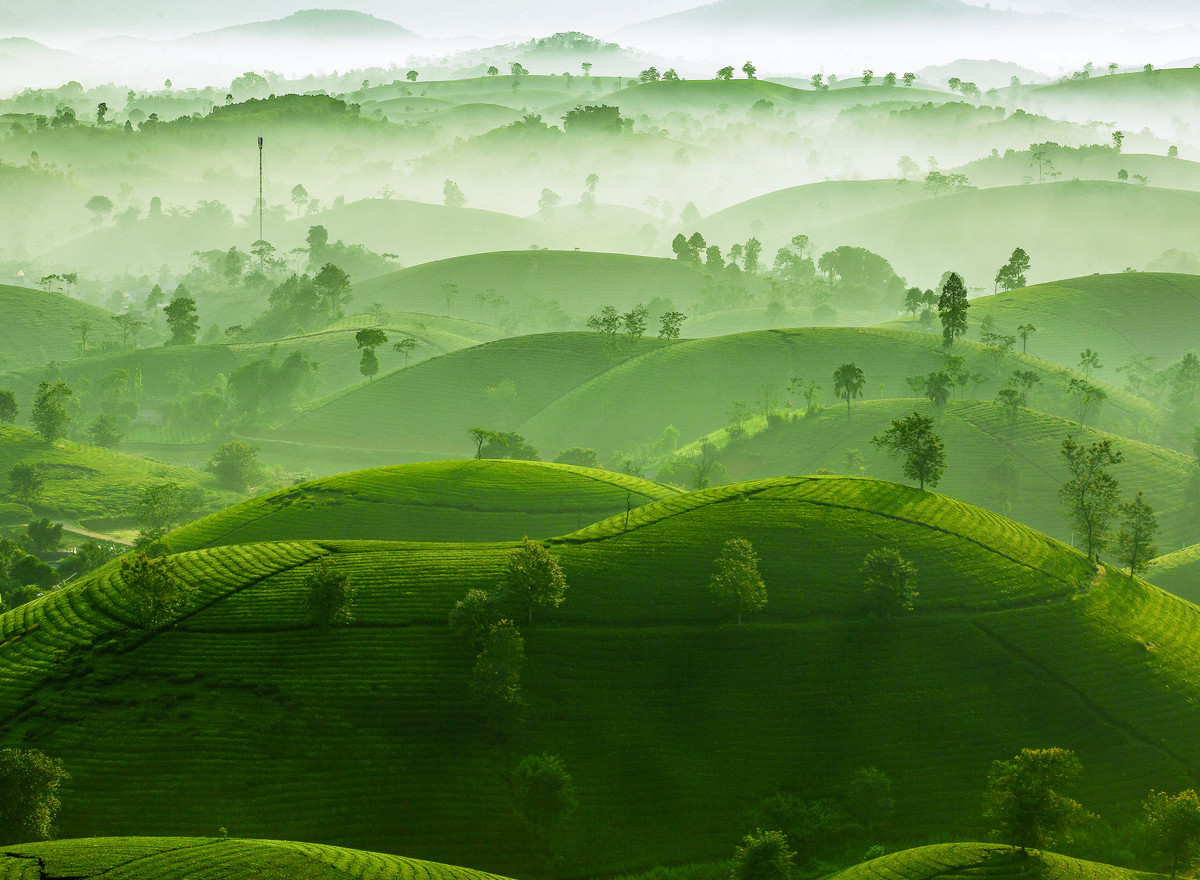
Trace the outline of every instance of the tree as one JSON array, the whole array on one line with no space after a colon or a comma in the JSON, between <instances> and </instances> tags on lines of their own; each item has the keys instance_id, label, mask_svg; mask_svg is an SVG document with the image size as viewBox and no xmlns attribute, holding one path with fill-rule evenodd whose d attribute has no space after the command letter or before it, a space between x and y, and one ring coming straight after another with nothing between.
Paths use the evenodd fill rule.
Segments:
<instances>
[{"instance_id":1,"label":"tree","mask_svg":"<svg viewBox=\"0 0 1200 880\"><path fill-rule=\"evenodd\" d=\"M943 343L946 350L951 350L955 340L967 332L967 313L969 306L965 285L962 278L956 272L951 272L943 285L938 302L938 312L943 330Z\"/></svg>"},{"instance_id":2,"label":"tree","mask_svg":"<svg viewBox=\"0 0 1200 880\"><path fill-rule=\"evenodd\" d=\"M36 841L50 839L53 829L53 823L61 804L57 796L59 786L70 777L60 760L49 757L39 750L7 748L0 750L0 837L9 841Z\"/></svg>"},{"instance_id":3,"label":"tree","mask_svg":"<svg viewBox=\"0 0 1200 880\"><path fill-rule=\"evenodd\" d=\"M146 326L147 322L135 314L130 312L126 312L113 316L113 321L117 324L118 330L122 336L122 349L127 347L130 336L134 336L136 344L136 334L142 328Z\"/></svg>"},{"instance_id":4,"label":"tree","mask_svg":"<svg viewBox=\"0 0 1200 880\"><path fill-rule=\"evenodd\" d=\"M18 406L15 394L10 390L0 390L0 423L6 423L11 424L15 422L18 412Z\"/></svg>"},{"instance_id":5,"label":"tree","mask_svg":"<svg viewBox=\"0 0 1200 880\"><path fill-rule=\"evenodd\" d=\"M7 474L9 481L9 493L29 506L39 498L44 488L45 481L37 464L33 463L18 462L9 467Z\"/></svg>"},{"instance_id":6,"label":"tree","mask_svg":"<svg viewBox=\"0 0 1200 880\"><path fill-rule=\"evenodd\" d=\"M1122 522L1116 537L1115 548L1119 560L1129 568L1130 579L1144 570L1157 553L1158 549L1153 540L1158 530L1158 523L1152 507L1144 500L1143 493L1140 489L1133 501L1122 504L1119 510L1122 517Z\"/></svg>"},{"instance_id":7,"label":"tree","mask_svg":"<svg viewBox=\"0 0 1200 880\"><path fill-rule=\"evenodd\" d=\"M327 557L321 557L304 578L303 587L309 619L318 628L327 631L336 625L347 625L353 621L352 606L357 590L351 583L348 574L333 567Z\"/></svg>"},{"instance_id":8,"label":"tree","mask_svg":"<svg viewBox=\"0 0 1200 880\"><path fill-rule=\"evenodd\" d=\"M593 66L593 62L582 62L580 65L585 77L590 76Z\"/></svg>"},{"instance_id":9,"label":"tree","mask_svg":"<svg viewBox=\"0 0 1200 880\"><path fill-rule=\"evenodd\" d=\"M503 618L492 625L486 636L472 672L470 684L472 695L483 707L488 718L500 720L504 713L521 704L520 677L525 657L524 640L514 622Z\"/></svg>"},{"instance_id":10,"label":"tree","mask_svg":"<svg viewBox=\"0 0 1200 880\"><path fill-rule=\"evenodd\" d=\"M338 266L332 263L325 263L313 278L313 283L321 309L327 320L335 320L343 315L343 305L352 300L352 288L349 275Z\"/></svg>"},{"instance_id":11,"label":"tree","mask_svg":"<svg viewBox=\"0 0 1200 880\"><path fill-rule=\"evenodd\" d=\"M562 198L559 194L548 188L543 188L538 201L538 207L543 210L558 206L561 202Z\"/></svg>"},{"instance_id":12,"label":"tree","mask_svg":"<svg viewBox=\"0 0 1200 880\"><path fill-rule=\"evenodd\" d=\"M680 335L682 323L686 320L686 316L679 312L673 310L664 313L660 319L661 324L658 338L667 340L678 339Z\"/></svg>"},{"instance_id":13,"label":"tree","mask_svg":"<svg viewBox=\"0 0 1200 880\"><path fill-rule=\"evenodd\" d=\"M518 813L535 831L541 838L544 846L549 846L549 836L554 827L560 823L565 816L577 807L572 779L559 755L525 755L513 770L511 777L512 789Z\"/></svg>"},{"instance_id":14,"label":"tree","mask_svg":"<svg viewBox=\"0 0 1200 880\"><path fill-rule=\"evenodd\" d=\"M870 552L865 559L860 571L868 599L873 610L890 620L892 615L913 610L915 598L919 595L911 582L916 574L916 568L902 557L894 548L883 548Z\"/></svg>"},{"instance_id":15,"label":"tree","mask_svg":"<svg viewBox=\"0 0 1200 880\"><path fill-rule=\"evenodd\" d=\"M940 419L941 413L952 393L953 378L947 370L933 371L926 377L924 387L924 394L934 405Z\"/></svg>"},{"instance_id":16,"label":"tree","mask_svg":"<svg viewBox=\"0 0 1200 880\"><path fill-rule=\"evenodd\" d=\"M905 87L912 87L917 78L916 74L911 72L906 72L902 77Z\"/></svg>"},{"instance_id":17,"label":"tree","mask_svg":"<svg viewBox=\"0 0 1200 880\"><path fill-rule=\"evenodd\" d=\"M470 589L463 598L457 602L449 617L449 624L455 633L467 639L477 654L482 650L489 633L498 620L496 604L491 594L481 589Z\"/></svg>"},{"instance_id":18,"label":"tree","mask_svg":"<svg viewBox=\"0 0 1200 880\"><path fill-rule=\"evenodd\" d=\"M898 78L896 72L890 72L885 75L884 80L886 86L891 87L895 86Z\"/></svg>"},{"instance_id":19,"label":"tree","mask_svg":"<svg viewBox=\"0 0 1200 880\"><path fill-rule=\"evenodd\" d=\"M225 443L215 451L206 468L208 472L215 474L218 482L222 487L237 492L245 492L250 485L262 478L262 472L257 459L257 448L240 440L234 440Z\"/></svg>"},{"instance_id":20,"label":"tree","mask_svg":"<svg viewBox=\"0 0 1200 880\"><path fill-rule=\"evenodd\" d=\"M127 417L123 416L119 417L108 413L103 413L96 418L88 429L86 436L91 445L103 448L116 448L123 438L124 432L121 419L128 423Z\"/></svg>"},{"instance_id":21,"label":"tree","mask_svg":"<svg viewBox=\"0 0 1200 880\"><path fill-rule=\"evenodd\" d=\"M1053 846L1058 839L1068 835L1072 824L1083 815L1082 806L1061 792L1083 771L1080 763L1071 750L1056 748L1044 749L1024 749L1010 760L994 760L988 778L988 784L984 799L984 818L994 823L994 828L1008 843L1021 849L1023 855L1029 847L1039 848Z\"/></svg>"},{"instance_id":22,"label":"tree","mask_svg":"<svg viewBox=\"0 0 1200 880\"><path fill-rule=\"evenodd\" d=\"M302 184L296 184L292 189L290 194L291 202L295 205L297 218L299 218L303 209L310 201L308 192Z\"/></svg>"},{"instance_id":23,"label":"tree","mask_svg":"<svg viewBox=\"0 0 1200 880\"><path fill-rule=\"evenodd\" d=\"M645 333L649 311L648 307L643 304L639 304L621 317L622 325L631 343L636 343Z\"/></svg>"},{"instance_id":24,"label":"tree","mask_svg":"<svg viewBox=\"0 0 1200 880\"><path fill-rule=\"evenodd\" d=\"M732 80L734 72L733 66L726 66L717 71L716 79L728 81Z\"/></svg>"},{"instance_id":25,"label":"tree","mask_svg":"<svg viewBox=\"0 0 1200 880\"><path fill-rule=\"evenodd\" d=\"M748 79L752 80L756 78L757 67L749 60L743 64L741 69Z\"/></svg>"},{"instance_id":26,"label":"tree","mask_svg":"<svg viewBox=\"0 0 1200 880\"><path fill-rule=\"evenodd\" d=\"M1068 395L1075 399L1079 409L1078 423L1082 428L1087 412L1093 405L1101 403L1107 399L1107 393L1102 389L1082 379L1073 378L1068 381Z\"/></svg>"},{"instance_id":27,"label":"tree","mask_svg":"<svg viewBox=\"0 0 1200 880\"><path fill-rule=\"evenodd\" d=\"M906 477L919 481L919 488L923 491L926 484L936 487L945 468L945 456L941 438L932 431L933 419L915 412L901 419L894 419L884 434L873 438L872 443L889 452L893 457L903 454L903 471Z\"/></svg>"},{"instance_id":28,"label":"tree","mask_svg":"<svg viewBox=\"0 0 1200 880\"><path fill-rule=\"evenodd\" d=\"M88 200L85 206L87 210L93 214L93 222L98 226L103 224L105 216L114 210L114 205L111 199L103 195L95 195Z\"/></svg>"},{"instance_id":29,"label":"tree","mask_svg":"<svg viewBox=\"0 0 1200 880\"><path fill-rule=\"evenodd\" d=\"M555 463L598 469L602 469L603 467L594 448L588 447L572 447L560 451L554 459Z\"/></svg>"},{"instance_id":30,"label":"tree","mask_svg":"<svg viewBox=\"0 0 1200 880\"><path fill-rule=\"evenodd\" d=\"M187 345L194 344L198 333L199 323L195 300L188 296L176 296L164 309L168 326L173 334L169 344L176 345Z\"/></svg>"},{"instance_id":31,"label":"tree","mask_svg":"<svg viewBox=\"0 0 1200 880\"><path fill-rule=\"evenodd\" d=\"M750 274L754 274L758 272L759 268L759 260L763 246L757 237L753 237L746 242L743 254L743 269Z\"/></svg>"},{"instance_id":32,"label":"tree","mask_svg":"<svg viewBox=\"0 0 1200 880\"><path fill-rule=\"evenodd\" d=\"M164 482L148 486L139 493L135 514L139 532L135 543L140 548L154 547L171 531L192 515L199 503L198 492L174 482Z\"/></svg>"},{"instance_id":33,"label":"tree","mask_svg":"<svg viewBox=\"0 0 1200 880\"><path fill-rule=\"evenodd\" d=\"M1125 136L1124 131L1117 130L1112 133L1113 150L1117 153L1121 153Z\"/></svg>"},{"instance_id":34,"label":"tree","mask_svg":"<svg viewBox=\"0 0 1200 880\"><path fill-rule=\"evenodd\" d=\"M408 367L410 354L420 345L414 336L406 336L393 344L393 350L404 355L405 359L405 366Z\"/></svg>"},{"instance_id":35,"label":"tree","mask_svg":"<svg viewBox=\"0 0 1200 880\"><path fill-rule=\"evenodd\" d=\"M1111 522L1118 508L1119 498L1118 482L1107 469L1123 461L1123 453L1113 448L1111 439L1094 442L1088 449L1080 445L1069 435L1062 443L1061 452L1068 469L1068 480L1059 490L1063 512L1075 530L1085 537L1088 558L1097 558L1099 551L1108 544Z\"/></svg>"},{"instance_id":36,"label":"tree","mask_svg":"<svg viewBox=\"0 0 1200 880\"><path fill-rule=\"evenodd\" d=\"M1084 379L1090 379L1091 373L1095 370L1102 369L1099 359L1098 353L1089 348L1080 353L1079 367L1084 373Z\"/></svg>"},{"instance_id":37,"label":"tree","mask_svg":"<svg viewBox=\"0 0 1200 880\"><path fill-rule=\"evenodd\" d=\"M510 72L511 76L516 77L528 75L529 71L519 62L510 62Z\"/></svg>"},{"instance_id":38,"label":"tree","mask_svg":"<svg viewBox=\"0 0 1200 880\"><path fill-rule=\"evenodd\" d=\"M357 346L363 351L360 361L360 373L372 380L379 369L379 363L374 349L386 343L388 338L383 330L376 328L365 328L357 331L355 338Z\"/></svg>"},{"instance_id":39,"label":"tree","mask_svg":"<svg viewBox=\"0 0 1200 880\"><path fill-rule=\"evenodd\" d=\"M520 546L508 552L502 587L504 596L527 610L529 623L533 624L533 612L535 607L558 607L564 601L567 584L560 565L556 558L542 543L533 541L525 536Z\"/></svg>"},{"instance_id":40,"label":"tree","mask_svg":"<svg viewBox=\"0 0 1200 880\"><path fill-rule=\"evenodd\" d=\"M62 380L52 384L42 381L39 386L31 412L30 420L36 430L46 442L52 444L64 437L71 418L67 405L74 393Z\"/></svg>"},{"instance_id":41,"label":"tree","mask_svg":"<svg viewBox=\"0 0 1200 880\"><path fill-rule=\"evenodd\" d=\"M835 370L833 375L835 395L840 398L846 400L847 406L848 422L850 418L850 404L852 399L856 397L862 398L862 391L865 385L865 376L862 369L853 363L845 363Z\"/></svg>"},{"instance_id":42,"label":"tree","mask_svg":"<svg viewBox=\"0 0 1200 880\"><path fill-rule=\"evenodd\" d=\"M448 179L444 181L443 194L445 207L460 208L467 206L467 200L464 193L454 181Z\"/></svg>"},{"instance_id":43,"label":"tree","mask_svg":"<svg viewBox=\"0 0 1200 880\"><path fill-rule=\"evenodd\" d=\"M644 83L659 81L660 77L659 71L656 67L652 66L642 71L639 75L639 80Z\"/></svg>"},{"instance_id":44,"label":"tree","mask_svg":"<svg viewBox=\"0 0 1200 880\"><path fill-rule=\"evenodd\" d=\"M1037 328L1030 323L1026 323L1019 326L1017 330L1017 334L1021 338L1022 344L1022 354L1026 353L1027 342L1028 338L1036 332Z\"/></svg>"},{"instance_id":45,"label":"tree","mask_svg":"<svg viewBox=\"0 0 1200 880\"><path fill-rule=\"evenodd\" d=\"M26 538L29 547L34 553L51 552L57 550L62 543L64 528L63 523L54 523L46 517L28 522L26 529Z\"/></svg>"},{"instance_id":46,"label":"tree","mask_svg":"<svg viewBox=\"0 0 1200 880\"><path fill-rule=\"evenodd\" d=\"M1026 252L1021 248L1015 248L1008 262L998 270L995 279L997 289L1005 292L1027 286L1026 274L1030 268L1031 262Z\"/></svg>"},{"instance_id":47,"label":"tree","mask_svg":"<svg viewBox=\"0 0 1200 880\"><path fill-rule=\"evenodd\" d=\"M874 839L875 826L889 818L894 809L894 800L891 795L892 781L888 775L875 766L856 770L846 790L846 807L851 816L864 826L869 837Z\"/></svg>"},{"instance_id":48,"label":"tree","mask_svg":"<svg viewBox=\"0 0 1200 880\"><path fill-rule=\"evenodd\" d=\"M861 82L865 86L869 86L874 78L874 74L873 70L867 69L863 71Z\"/></svg>"},{"instance_id":49,"label":"tree","mask_svg":"<svg viewBox=\"0 0 1200 880\"><path fill-rule=\"evenodd\" d=\"M1170 796L1165 792L1152 790L1143 805L1143 827L1147 837L1158 853L1171 861L1171 877L1175 879L1179 866L1189 867L1200 844L1200 798L1194 790L1189 789Z\"/></svg>"},{"instance_id":50,"label":"tree","mask_svg":"<svg viewBox=\"0 0 1200 880\"><path fill-rule=\"evenodd\" d=\"M190 587L175 575L167 558L153 558L139 552L122 560L120 568L121 580L125 587L125 596L131 604L139 626L146 630L158 629L167 624L190 595Z\"/></svg>"},{"instance_id":51,"label":"tree","mask_svg":"<svg viewBox=\"0 0 1200 880\"><path fill-rule=\"evenodd\" d=\"M742 625L742 613L756 611L767 605L767 591L758 569L758 558L750 541L743 539L731 539L724 543L721 554L717 559L707 587L718 602L736 613L738 625Z\"/></svg>"},{"instance_id":52,"label":"tree","mask_svg":"<svg viewBox=\"0 0 1200 880\"><path fill-rule=\"evenodd\" d=\"M406 79L410 82L416 82L419 76L418 71L410 69L406 74Z\"/></svg>"},{"instance_id":53,"label":"tree","mask_svg":"<svg viewBox=\"0 0 1200 880\"><path fill-rule=\"evenodd\" d=\"M795 855L791 849L783 832L758 828L743 838L736 850L732 861L731 880L791 880L795 872Z\"/></svg>"}]
</instances>

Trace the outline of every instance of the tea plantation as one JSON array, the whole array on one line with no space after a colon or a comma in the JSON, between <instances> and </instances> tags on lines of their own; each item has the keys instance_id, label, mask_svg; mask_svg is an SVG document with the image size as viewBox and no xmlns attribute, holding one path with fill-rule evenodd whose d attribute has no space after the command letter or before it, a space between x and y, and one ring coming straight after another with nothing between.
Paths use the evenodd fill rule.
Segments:
<instances>
[{"instance_id":1,"label":"tea plantation","mask_svg":"<svg viewBox=\"0 0 1200 880\"><path fill-rule=\"evenodd\" d=\"M211 834L222 825L237 836L297 839L405 854L516 875L544 870L543 854L512 808L506 774L523 753L559 753L575 779L580 807L556 835L556 849L574 874L637 870L650 865L726 856L745 829L738 818L780 787L832 797L858 767L876 764L895 779L897 834L979 834L979 795L990 761L1034 744L1073 748L1086 768L1078 799L1108 817L1134 811L1147 789L1195 785L1200 759L1189 707L1200 683L1200 609L1115 571L1095 570L1081 554L1003 517L935 494L866 479L815 477L766 479L665 499L550 541L570 585L565 604L521 626L526 640L523 714L498 737L467 696L473 654L445 625L450 608L468 589L496 587L510 544L301 541L235 545L176 554L170 564L195 591L173 625L154 633L139 632L118 565L0 617L0 743L34 746L62 759L70 772L59 820L62 835ZM705 587L721 543L735 536L752 540L770 596L767 609L738 626L709 601ZM860 569L867 552L893 546L918 569L916 611L890 623L865 614ZM302 584L312 562L325 557L358 587L353 624L323 633L309 623Z\"/></svg>"},{"instance_id":2,"label":"tea plantation","mask_svg":"<svg viewBox=\"0 0 1200 880\"><path fill-rule=\"evenodd\" d=\"M1163 876L1066 857L1052 852L1035 852L1025 859L1008 846L979 843L954 843L919 847L876 858L831 875L831 880L930 880L937 877L949 880L1018 880L1022 878L1039 878L1043 880L1066 880L1071 877L1080 880L1146 880Z\"/></svg>"}]
</instances>

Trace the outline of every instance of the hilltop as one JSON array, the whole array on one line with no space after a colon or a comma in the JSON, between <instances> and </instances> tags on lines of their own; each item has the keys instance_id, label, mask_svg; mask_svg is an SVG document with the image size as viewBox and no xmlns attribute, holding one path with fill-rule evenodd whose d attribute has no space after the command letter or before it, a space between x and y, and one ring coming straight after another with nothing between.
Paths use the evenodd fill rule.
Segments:
<instances>
[{"instance_id":1,"label":"hilltop","mask_svg":"<svg viewBox=\"0 0 1200 880\"><path fill-rule=\"evenodd\" d=\"M119 343L120 335L116 330L111 313L74 299L64 293L39 289L0 285L0 369L10 369L75 358L81 338L80 326L87 325L89 345L96 346Z\"/></svg>"},{"instance_id":2,"label":"hilltop","mask_svg":"<svg viewBox=\"0 0 1200 880\"><path fill-rule=\"evenodd\" d=\"M302 876L308 880L340 880L349 876L370 880L496 880L495 875L449 866L382 854L290 841L219 838L161 838L129 837L47 841L8 847L0 857L0 874L13 880L51 876L84 879L108 877L114 870L130 880L183 880L200 876L222 877L228 880L256 877Z\"/></svg>"},{"instance_id":3,"label":"hilltop","mask_svg":"<svg viewBox=\"0 0 1200 880\"><path fill-rule=\"evenodd\" d=\"M397 541L514 541L522 537L547 538L676 494L676 490L627 475L567 465L505 460L466 460L404 465L355 472L303 483L220 511L174 532L168 540L174 552L259 541L375 539Z\"/></svg>"},{"instance_id":4,"label":"hilltop","mask_svg":"<svg viewBox=\"0 0 1200 880\"><path fill-rule=\"evenodd\" d=\"M525 715L497 748L466 698L472 655L445 626L447 613L468 588L495 586L510 546L327 541L236 545L170 557L196 591L171 626L153 635L133 632L130 600L116 565L0 617L0 742L29 744L62 758L70 772L58 824L66 835L154 834L220 822L248 836L330 841L521 874L533 870L535 850L512 811L504 774L521 755L548 751L561 755L574 778L581 807L556 838L564 859L581 871L606 873L728 854L740 833L729 822L782 785L831 796L857 768L871 763L893 776L897 835L958 826L976 813L989 762L1031 744L1051 743L1075 750L1087 769L1078 796L1093 811L1122 815L1152 787L1171 790L1195 777L1200 760L1190 709L1200 683L1193 657L1200 639L1200 610L1114 570L1095 571L1082 555L1023 526L942 496L873 480L819 477L764 480L665 499L550 542L570 586L565 604L526 627ZM770 597L766 611L739 628L710 605L702 588L721 542L735 536L753 541ZM889 623L864 618L860 566L869 550L892 545L916 566L919 595L914 613ZM323 635L307 624L302 583L313 562L322 557L359 587L352 625Z\"/></svg>"},{"instance_id":5,"label":"hilltop","mask_svg":"<svg viewBox=\"0 0 1200 880\"><path fill-rule=\"evenodd\" d=\"M1144 575L1146 579L1165 590L1193 602L1200 603L1200 544L1193 544L1153 559Z\"/></svg>"},{"instance_id":6,"label":"hilltop","mask_svg":"<svg viewBox=\"0 0 1200 880\"><path fill-rule=\"evenodd\" d=\"M1047 880L1064 880L1069 877L1084 880L1149 880L1163 876L1069 857L1046 851L1036 851L1031 858L1023 858L1014 852L1012 847L991 843L949 843L908 849L867 861L831 875L831 880L864 880L884 876L898 880L932 880L943 877L949 880L963 880L974 877L989 877L1006 880L1038 877Z\"/></svg>"}]
</instances>

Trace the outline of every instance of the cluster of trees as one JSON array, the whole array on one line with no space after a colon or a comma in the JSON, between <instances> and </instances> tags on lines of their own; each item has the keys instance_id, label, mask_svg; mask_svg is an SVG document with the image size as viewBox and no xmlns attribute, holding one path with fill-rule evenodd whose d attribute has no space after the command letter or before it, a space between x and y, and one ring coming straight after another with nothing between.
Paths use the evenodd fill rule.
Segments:
<instances>
[{"instance_id":1,"label":"cluster of trees","mask_svg":"<svg viewBox=\"0 0 1200 880\"><path fill-rule=\"evenodd\" d=\"M474 459L541 461L538 452L525 439L521 434L513 432L498 431L475 427L468 432L476 448Z\"/></svg>"},{"instance_id":2,"label":"cluster of trees","mask_svg":"<svg viewBox=\"0 0 1200 880\"><path fill-rule=\"evenodd\" d=\"M603 336L606 346L611 350L615 349L622 334L629 344L636 344L645 334L651 309L644 304L639 303L627 312L621 313L612 305L605 306L586 320L586 326ZM687 317L673 308L659 315L659 339L670 340L679 338L682 326Z\"/></svg>"}]
</instances>

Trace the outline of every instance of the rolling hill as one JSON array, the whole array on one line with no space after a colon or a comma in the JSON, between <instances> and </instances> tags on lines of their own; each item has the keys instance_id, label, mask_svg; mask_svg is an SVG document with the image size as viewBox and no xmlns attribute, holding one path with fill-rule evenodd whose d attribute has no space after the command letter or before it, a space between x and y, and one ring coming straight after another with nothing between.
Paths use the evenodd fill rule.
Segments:
<instances>
[{"instance_id":1,"label":"rolling hill","mask_svg":"<svg viewBox=\"0 0 1200 880\"><path fill-rule=\"evenodd\" d=\"M1034 409L1024 410L1014 426L1002 406L992 401L961 398L948 403L935 427L946 447L946 471L936 491L972 504L991 509L1063 541L1071 541L1072 532L1061 513L1057 489L1067 478L1060 451L1062 442L1069 434L1085 445L1108 438L1124 455L1124 463L1112 469L1127 499L1141 489L1155 509L1161 530L1157 540L1164 549L1178 547L1200 538L1200 523L1186 497L1193 466L1191 457L1131 439L1106 434L1036 410L1038 400L1035 392L1030 402ZM852 449L862 454L868 475L903 481L901 465L871 444L890 422L915 411L935 416L931 402L923 399L856 401L854 418L848 421L843 407L832 404L817 414L768 426L761 416L749 422L746 437L731 440L723 429L707 438L721 450L719 459L733 481L759 479L780 474L833 473L849 473L846 453ZM679 455L696 456L701 440L680 449ZM1012 459L1013 471L997 469L1006 457ZM1176 593L1168 584L1150 578L1157 585Z\"/></svg>"},{"instance_id":2,"label":"rolling hill","mask_svg":"<svg viewBox=\"0 0 1200 880\"><path fill-rule=\"evenodd\" d=\"M518 540L522 537L546 538L574 530L634 507L673 496L677 491L648 481L610 472L557 464L495 460L468 460L397 466L350 473L304 483L228 508L175 531L168 541L175 552L233 544L269 541L370 539L376 540L461 542Z\"/></svg>"},{"instance_id":3,"label":"rolling hill","mask_svg":"<svg viewBox=\"0 0 1200 880\"><path fill-rule=\"evenodd\" d=\"M1190 601L1200 603L1200 544L1192 544L1152 560L1144 575L1145 579L1166 590Z\"/></svg>"},{"instance_id":4,"label":"rolling hill","mask_svg":"<svg viewBox=\"0 0 1200 880\"><path fill-rule=\"evenodd\" d=\"M7 847L0 857L0 875L15 880L70 876L79 880L115 876L138 880L186 880L199 877L221 877L230 880L270 877L302 877L311 880L340 880L353 877L362 880L494 880L494 876L471 870L383 854L286 841L219 838L149 838L127 837L51 841Z\"/></svg>"},{"instance_id":5,"label":"rolling hill","mask_svg":"<svg viewBox=\"0 0 1200 880\"><path fill-rule=\"evenodd\" d=\"M11 369L44 364L50 361L67 360L77 357L77 344L81 340L80 325L87 324L89 333L89 344L95 346L120 340L110 313L57 292L47 292L40 289L0 285L0 369Z\"/></svg>"},{"instance_id":6,"label":"rolling hill","mask_svg":"<svg viewBox=\"0 0 1200 880\"><path fill-rule=\"evenodd\" d=\"M858 328L802 328L667 342L643 339L635 348L621 341L610 351L599 333L562 333L517 337L459 351L383 377L367 385L315 403L277 432L258 432L254 440L269 448L272 440L318 448L326 466L354 465L363 453L384 451L406 460L463 456L469 449L467 430L476 426L521 432L546 458L567 447L591 446L605 459L657 440L668 425L675 425L685 443L728 423L739 400L751 411L761 408L764 391L779 405L789 396L788 384L795 378L812 379L832 393L832 373L841 363L856 362L866 373L865 399L910 397L906 379L941 368L940 336L894 330ZM1136 436L1156 417L1152 404L1110 387L1109 399L1090 421L1127 436ZM999 367L1003 376L1016 369L1034 370L1044 377L1042 404L1055 414L1073 412L1064 390L1072 373L1044 362L1009 353ZM958 343L972 371L987 376L996 371L987 349L975 343ZM992 378L982 392L992 397L999 386Z\"/></svg>"},{"instance_id":7,"label":"rolling hill","mask_svg":"<svg viewBox=\"0 0 1200 880\"><path fill-rule=\"evenodd\" d=\"M63 789L59 827L68 835L170 834L220 823L248 837L290 838L391 851L520 875L536 869L541 857L513 813L505 774L522 753L559 753L575 779L580 809L555 837L563 862L582 875L727 855L740 833L735 819L781 785L832 795L858 766L877 765L895 779L897 834L926 833L970 823L990 761L1036 743L1072 748L1087 767L1077 797L1103 816L1131 815L1148 788L1176 789L1200 776L1200 748L1194 736L1200 609L1112 570L1095 570L1079 553L1009 520L937 495L873 480L820 477L768 479L667 499L550 542L570 585L565 604L525 627L524 716L497 741L467 700L472 655L444 624L452 604L469 588L495 586L509 546L322 541L238 545L175 555L168 562L195 590L172 624L154 633L134 630L130 593L114 563L75 584L0 617L0 743L32 745L62 759L72 776ZM739 627L709 603L703 587L722 541L736 536L753 541L770 597L766 611ZM916 611L890 622L864 617L860 566L869 550L892 545L917 567ZM353 625L323 633L308 625L302 583L313 562L323 557L358 586Z\"/></svg>"},{"instance_id":8,"label":"rolling hill","mask_svg":"<svg viewBox=\"0 0 1200 880\"><path fill-rule=\"evenodd\" d=\"M1040 877L1050 880L1064 880L1069 877L1085 880L1150 880L1160 875L1071 858L1047 851L1036 851L1031 858L1023 858L1010 847L992 843L949 843L908 849L867 861L831 875L831 880L866 880L882 876L900 880L933 880L940 877L949 880L984 877L1007 880L1019 878Z\"/></svg>"}]
</instances>

